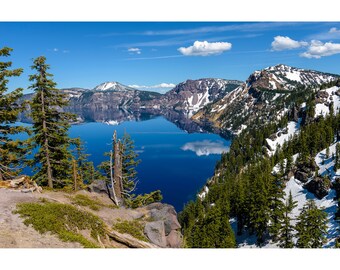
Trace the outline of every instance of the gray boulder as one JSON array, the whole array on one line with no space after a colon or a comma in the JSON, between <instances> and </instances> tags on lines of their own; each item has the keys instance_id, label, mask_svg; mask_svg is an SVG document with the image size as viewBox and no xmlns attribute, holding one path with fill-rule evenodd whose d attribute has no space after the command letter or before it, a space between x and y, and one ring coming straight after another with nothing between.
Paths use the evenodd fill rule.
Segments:
<instances>
[{"instance_id":1,"label":"gray boulder","mask_svg":"<svg viewBox=\"0 0 340 270\"><path fill-rule=\"evenodd\" d=\"M299 170L295 172L294 177L303 183L306 183L308 180L308 173Z\"/></svg>"},{"instance_id":2,"label":"gray boulder","mask_svg":"<svg viewBox=\"0 0 340 270\"><path fill-rule=\"evenodd\" d=\"M103 180L96 180L87 187L88 191L90 192L99 193L103 193L108 194L108 189L105 181Z\"/></svg>"},{"instance_id":3,"label":"gray boulder","mask_svg":"<svg viewBox=\"0 0 340 270\"><path fill-rule=\"evenodd\" d=\"M177 214L173 206L167 204L163 204L157 203L152 205L156 208L152 208L150 211L150 215L153 220L158 221L162 221L164 222L165 230L165 235L169 235L172 230L176 230L181 228L181 227L177 219Z\"/></svg>"},{"instance_id":4,"label":"gray boulder","mask_svg":"<svg viewBox=\"0 0 340 270\"><path fill-rule=\"evenodd\" d=\"M324 197L328 195L331 184L330 180L325 178L320 177L316 177L314 178L306 184L304 186L307 190L315 195L318 199L322 199Z\"/></svg>"},{"instance_id":5,"label":"gray boulder","mask_svg":"<svg viewBox=\"0 0 340 270\"><path fill-rule=\"evenodd\" d=\"M169 235L168 235L166 239L167 239L167 246L171 248L181 248L183 243L183 238L180 232L178 231L172 230L174 231L171 231Z\"/></svg>"},{"instance_id":6,"label":"gray boulder","mask_svg":"<svg viewBox=\"0 0 340 270\"><path fill-rule=\"evenodd\" d=\"M151 242L161 247L166 247L167 245L167 239L165 235L164 222L162 221L153 221L155 222L151 222L147 223L144 229L144 233L148 238L150 241Z\"/></svg>"}]
</instances>

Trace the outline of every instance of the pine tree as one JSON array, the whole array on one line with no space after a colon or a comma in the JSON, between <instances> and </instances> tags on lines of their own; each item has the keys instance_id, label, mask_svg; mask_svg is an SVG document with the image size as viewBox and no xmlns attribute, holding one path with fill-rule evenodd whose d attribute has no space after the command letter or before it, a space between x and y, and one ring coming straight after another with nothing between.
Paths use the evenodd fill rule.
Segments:
<instances>
[{"instance_id":1,"label":"pine tree","mask_svg":"<svg viewBox=\"0 0 340 270\"><path fill-rule=\"evenodd\" d=\"M291 192L290 192L288 198L285 203L284 210L284 217L278 234L279 234L278 240L279 244L280 247L285 248L292 248L294 247L293 236L294 227L291 223L291 218L290 216L293 210L297 206L297 202L292 200L294 199L293 198Z\"/></svg>"},{"instance_id":2,"label":"pine tree","mask_svg":"<svg viewBox=\"0 0 340 270\"><path fill-rule=\"evenodd\" d=\"M327 234L327 214L316 206L314 200L308 200L304 206L298 218L298 223L297 221L296 227L297 235L296 233L297 241L297 247L302 248L320 248L324 243L326 239L325 235Z\"/></svg>"},{"instance_id":3,"label":"pine tree","mask_svg":"<svg viewBox=\"0 0 340 270\"><path fill-rule=\"evenodd\" d=\"M24 110L24 106L18 104L18 100L22 95L23 88L18 88L11 92L10 93L7 84L9 82L8 78L13 77L18 77L24 71L20 69L9 70L13 62L7 61L9 62L0 62L0 181L12 178L13 177L20 173L20 168L26 152L26 144L24 141L14 140L11 136L28 130L24 127L12 125L17 121L18 114ZM7 47L0 49L0 57L9 57L12 49Z\"/></svg>"},{"instance_id":4,"label":"pine tree","mask_svg":"<svg viewBox=\"0 0 340 270\"><path fill-rule=\"evenodd\" d=\"M34 165L36 173L33 177L42 184L47 184L51 189L56 185L60 187L72 183L72 156L69 149L71 142L68 133L71 121L74 120L74 115L60 111L68 103L64 95L56 88L56 84L53 80L53 75L48 73L49 67L46 63L46 58L42 56L35 59L32 68L37 73L29 76L32 84L29 88L33 90L35 94L31 104L31 114L33 121L33 136L31 139L33 146L39 148L30 165Z\"/></svg>"},{"instance_id":5,"label":"pine tree","mask_svg":"<svg viewBox=\"0 0 340 270\"><path fill-rule=\"evenodd\" d=\"M95 179L100 179L101 177L99 173L95 170L93 162L88 160L88 158L90 155L86 153L86 150L84 145L82 141L78 138L77 138L73 140L73 144L75 145L75 149L72 151L76 152L72 155L76 158L78 171L80 182L82 184L88 184L92 183Z\"/></svg>"},{"instance_id":6,"label":"pine tree","mask_svg":"<svg viewBox=\"0 0 340 270\"><path fill-rule=\"evenodd\" d=\"M337 143L336 146L335 160L335 164L334 167L335 171L340 168L340 143Z\"/></svg>"},{"instance_id":7,"label":"pine tree","mask_svg":"<svg viewBox=\"0 0 340 270\"><path fill-rule=\"evenodd\" d=\"M136 188L136 186L138 182L137 177L137 173L136 168L141 161L141 160L136 159L138 158L138 154L134 151L134 142L131 138L129 134L125 132L122 138L122 178L124 194L123 194L126 199L129 199L133 197L132 191L133 192L134 192Z\"/></svg>"},{"instance_id":8,"label":"pine tree","mask_svg":"<svg viewBox=\"0 0 340 270\"><path fill-rule=\"evenodd\" d=\"M284 186L281 180L279 179L274 179L269 193L270 195L270 224L269 231L271 234L273 241L276 242L280 230L282 226L282 222L284 218L284 216L285 206L283 202L284 194L283 188Z\"/></svg>"},{"instance_id":9,"label":"pine tree","mask_svg":"<svg viewBox=\"0 0 340 270\"><path fill-rule=\"evenodd\" d=\"M292 169L293 163L293 158L291 154L288 154L287 157L286 172L284 173L288 174L288 172Z\"/></svg>"}]
</instances>

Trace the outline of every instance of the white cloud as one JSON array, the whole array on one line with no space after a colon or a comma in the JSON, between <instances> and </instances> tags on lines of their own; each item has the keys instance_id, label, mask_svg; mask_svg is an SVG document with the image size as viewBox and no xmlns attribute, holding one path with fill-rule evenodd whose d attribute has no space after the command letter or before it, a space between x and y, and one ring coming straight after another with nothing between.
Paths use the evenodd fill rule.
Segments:
<instances>
[{"instance_id":1,"label":"white cloud","mask_svg":"<svg viewBox=\"0 0 340 270\"><path fill-rule=\"evenodd\" d=\"M129 48L127 51L132 54L141 54L141 49L139 48Z\"/></svg>"},{"instance_id":2,"label":"white cloud","mask_svg":"<svg viewBox=\"0 0 340 270\"><path fill-rule=\"evenodd\" d=\"M58 52L60 50L57 48L53 48L53 52Z\"/></svg>"},{"instance_id":3,"label":"white cloud","mask_svg":"<svg viewBox=\"0 0 340 270\"><path fill-rule=\"evenodd\" d=\"M274 51L278 51L295 49L309 45L307 44L309 43L302 41L297 41L290 38L286 36L287 37L281 36L276 36L275 38L274 36L274 40L271 44L273 52Z\"/></svg>"},{"instance_id":4,"label":"white cloud","mask_svg":"<svg viewBox=\"0 0 340 270\"><path fill-rule=\"evenodd\" d=\"M312 34L309 38L312 40L325 40L329 41L337 39L340 39L340 29L335 28L337 27L331 27L327 32L323 32L313 35Z\"/></svg>"},{"instance_id":5,"label":"white cloud","mask_svg":"<svg viewBox=\"0 0 340 270\"><path fill-rule=\"evenodd\" d=\"M205 155L207 156L213 154L222 154L223 152L227 152L229 151L229 147L225 146L222 141L216 141L214 142L210 140L204 140L202 141L190 142L181 147L182 150L187 151L191 151L195 152L197 156L201 156Z\"/></svg>"},{"instance_id":6,"label":"white cloud","mask_svg":"<svg viewBox=\"0 0 340 270\"><path fill-rule=\"evenodd\" d=\"M316 40L312 40L309 46L307 51L299 55L302 57L310 58L314 58L318 59L324 56L328 56L340 53L340 45L339 43L335 43L329 42L324 43L320 41Z\"/></svg>"},{"instance_id":7,"label":"white cloud","mask_svg":"<svg viewBox=\"0 0 340 270\"><path fill-rule=\"evenodd\" d=\"M189 56L204 56L217 55L229 50L232 48L232 44L228 42L221 42L195 41L193 45L188 47L182 47L178 48L178 51L184 55Z\"/></svg>"}]
</instances>

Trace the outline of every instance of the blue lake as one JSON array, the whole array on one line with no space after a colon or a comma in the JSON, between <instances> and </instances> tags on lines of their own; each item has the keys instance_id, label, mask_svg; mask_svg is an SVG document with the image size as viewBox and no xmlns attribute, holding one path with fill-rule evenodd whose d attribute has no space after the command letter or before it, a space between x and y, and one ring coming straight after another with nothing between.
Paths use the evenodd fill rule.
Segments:
<instances>
[{"instance_id":1,"label":"blue lake","mask_svg":"<svg viewBox=\"0 0 340 270\"><path fill-rule=\"evenodd\" d=\"M91 122L72 126L70 130L70 137L80 137L85 144L87 153L91 155L89 159L94 162L95 166L99 164L107 158L102 155L111 149L111 138L115 129L119 138L122 137L125 131L130 134L135 144L135 149L138 154L141 161L137 168L139 183L138 182L136 193L146 193L157 189L161 190L163 197L163 202L174 205L177 211L182 210L183 206L190 200L195 198L196 194L213 174L216 162L220 159L222 151L227 151L231 141L225 140L216 134L200 133L188 133L162 117L157 117L150 120L140 121L132 121L124 122L118 125L110 125L103 123Z\"/></svg>"}]
</instances>

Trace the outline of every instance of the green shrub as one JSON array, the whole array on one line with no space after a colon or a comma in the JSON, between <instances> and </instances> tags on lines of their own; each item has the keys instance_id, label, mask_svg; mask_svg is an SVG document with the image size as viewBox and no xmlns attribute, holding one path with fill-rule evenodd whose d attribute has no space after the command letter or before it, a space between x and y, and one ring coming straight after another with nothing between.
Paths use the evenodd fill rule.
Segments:
<instances>
[{"instance_id":1,"label":"green shrub","mask_svg":"<svg viewBox=\"0 0 340 270\"><path fill-rule=\"evenodd\" d=\"M44 203L23 203L17 204L17 210L14 212L19 214L24 220L24 225L32 225L34 229L42 234L48 232L56 234L62 241L77 242L88 248L98 247L96 244L88 240L80 234L78 230L89 230L93 238L97 239L98 236L105 236L105 225L101 219L94 215L88 212L79 210L75 207L71 205L49 202Z\"/></svg>"},{"instance_id":2,"label":"green shrub","mask_svg":"<svg viewBox=\"0 0 340 270\"><path fill-rule=\"evenodd\" d=\"M86 206L95 211L99 211L102 205L98 200L93 199L88 196L81 194L77 194L76 196L71 198L72 202L73 203L80 206Z\"/></svg>"},{"instance_id":3,"label":"green shrub","mask_svg":"<svg viewBox=\"0 0 340 270\"><path fill-rule=\"evenodd\" d=\"M147 194L139 195L131 200L127 200L126 203L128 207L135 208L150 204L156 202L160 202L163 198L160 190L157 190Z\"/></svg>"},{"instance_id":4,"label":"green shrub","mask_svg":"<svg viewBox=\"0 0 340 270\"><path fill-rule=\"evenodd\" d=\"M149 241L146 237L143 232L144 230L144 224L141 222L136 220L130 221L129 221L123 220L125 221L120 221L113 225L113 229L121 233L125 233L130 235L136 238L137 239L147 242L149 242Z\"/></svg>"}]
</instances>

